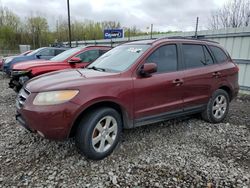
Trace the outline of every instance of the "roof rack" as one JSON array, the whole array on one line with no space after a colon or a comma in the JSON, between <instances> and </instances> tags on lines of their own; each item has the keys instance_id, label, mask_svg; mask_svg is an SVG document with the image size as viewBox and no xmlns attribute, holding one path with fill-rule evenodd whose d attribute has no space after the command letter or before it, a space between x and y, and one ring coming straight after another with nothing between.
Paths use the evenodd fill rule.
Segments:
<instances>
[{"instance_id":1,"label":"roof rack","mask_svg":"<svg viewBox=\"0 0 250 188\"><path fill-rule=\"evenodd\" d=\"M155 40L158 38L149 38L147 39L140 39L130 40L124 41L118 44L117 46L121 46L120 45L132 42L137 42L151 40Z\"/></svg>"},{"instance_id":2,"label":"roof rack","mask_svg":"<svg viewBox=\"0 0 250 188\"><path fill-rule=\"evenodd\" d=\"M107 45L103 45L95 44L97 45L93 44L89 44L91 45L81 46L85 48L94 47L111 47ZM79 47L81 47L80 45Z\"/></svg>"},{"instance_id":3,"label":"roof rack","mask_svg":"<svg viewBox=\"0 0 250 188\"><path fill-rule=\"evenodd\" d=\"M204 41L214 43L220 44L218 42L206 39L200 38L201 37L205 37L203 36L198 36L198 38L196 38L193 36L188 37L178 36L171 36L173 37L168 37L158 38L156 41L164 39L182 39L193 40Z\"/></svg>"},{"instance_id":4,"label":"roof rack","mask_svg":"<svg viewBox=\"0 0 250 188\"><path fill-rule=\"evenodd\" d=\"M197 39L199 40L213 43L219 44L219 42L206 39Z\"/></svg>"}]
</instances>

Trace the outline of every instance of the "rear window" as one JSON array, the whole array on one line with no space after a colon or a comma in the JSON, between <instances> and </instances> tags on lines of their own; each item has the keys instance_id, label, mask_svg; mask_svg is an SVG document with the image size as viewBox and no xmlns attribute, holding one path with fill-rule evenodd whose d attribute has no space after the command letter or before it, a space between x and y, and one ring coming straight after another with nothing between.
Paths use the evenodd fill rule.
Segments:
<instances>
[{"instance_id":1,"label":"rear window","mask_svg":"<svg viewBox=\"0 0 250 188\"><path fill-rule=\"evenodd\" d=\"M183 44L183 57L187 68L195 68L202 67L206 65L205 62L204 53L202 45L190 44Z\"/></svg>"},{"instance_id":2,"label":"rear window","mask_svg":"<svg viewBox=\"0 0 250 188\"><path fill-rule=\"evenodd\" d=\"M221 48L214 46L209 46L209 47L213 54L215 58L218 63L223 63L228 60L228 56L226 54Z\"/></svg>"}]
</instances>

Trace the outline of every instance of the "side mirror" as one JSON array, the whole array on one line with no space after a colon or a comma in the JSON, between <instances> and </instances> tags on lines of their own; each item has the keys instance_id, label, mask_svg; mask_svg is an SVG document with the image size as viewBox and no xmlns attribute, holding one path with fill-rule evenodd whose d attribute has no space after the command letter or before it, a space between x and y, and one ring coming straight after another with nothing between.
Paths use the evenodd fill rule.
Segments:
<instances>
[{"instance_id":1,"label":"side mirror","mask_svg":"<svg viewBox=\"0 0 250 188\"><path fill-rule=\"evenodd\" d=\"M35 56L39 59L42 57L40 56L42 55L38 54Z\"/></svg>"},{"instance_id":2,"label":"side mirror","mask_svg":"<svg viewBox=\"0 0 250 188\"><path fill-rule=\"evenodd\" d=\"M150 77L152 73L158 72L157 71L157 64L153 63L145 63L141 68L139 72L140 75L144 77Z\"/></svg>"},{"instance_id":3,"label":"side mirror","mask_svg":"<svg viewBox=\"0 0 250 188\"><path fill-rule=\"evenodd\" d=\"M68 59L68 63L73 64L82 62L81 61L81 59L77 57L72 57L69 61Z\"/></svg>"}]
</instances>

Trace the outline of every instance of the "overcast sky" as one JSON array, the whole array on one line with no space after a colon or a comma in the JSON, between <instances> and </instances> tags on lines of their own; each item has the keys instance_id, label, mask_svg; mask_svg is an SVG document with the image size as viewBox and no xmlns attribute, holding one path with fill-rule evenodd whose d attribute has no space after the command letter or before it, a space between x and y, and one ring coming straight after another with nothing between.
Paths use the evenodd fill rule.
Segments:
<instances>
[{"instance_id":1,"label":"overcast sky","mask_svg":"<svg viewBox=\"0 0 250 188\"><path fill-rule=\"evenodd\" d=\"M160 31L175 30L181 30L183 31L194 30L196 18L198 15L200 19L199 29L207 29L208 25L208 19L212 11L220 7L229 0L70 0L70 6L72 19L79 20L89 19L96 21L119 21L124 26L129 27L136 26L142 30L146 30L146 28L150 26L151 23L154 24L154 30ZM39 14L47 17L51 27L55 27L58 17L67 18L67 0L0 0L0 3L10 9L23 19L32 14L34 15Z\"/></svg>"}]
</instances>

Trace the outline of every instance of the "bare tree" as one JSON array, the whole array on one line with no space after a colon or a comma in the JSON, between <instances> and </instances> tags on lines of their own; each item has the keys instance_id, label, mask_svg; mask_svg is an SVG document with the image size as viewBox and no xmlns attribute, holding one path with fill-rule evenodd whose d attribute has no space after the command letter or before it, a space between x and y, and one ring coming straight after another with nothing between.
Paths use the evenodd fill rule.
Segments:
<instances>
[{"instance_id":1,"label":"bare tree","mask_svg":"<svg viewBox=\"0 0 250 188\"><path fill-rule=\"evenodd\" d=\"M225 28L232 27L234 28L248 26L250 25L250 0L231 0L231 1L225 4L224 5L223 7L213 12L212 13L210 20L210 28L213 29Z\"/></svg>"}]
</instances>

